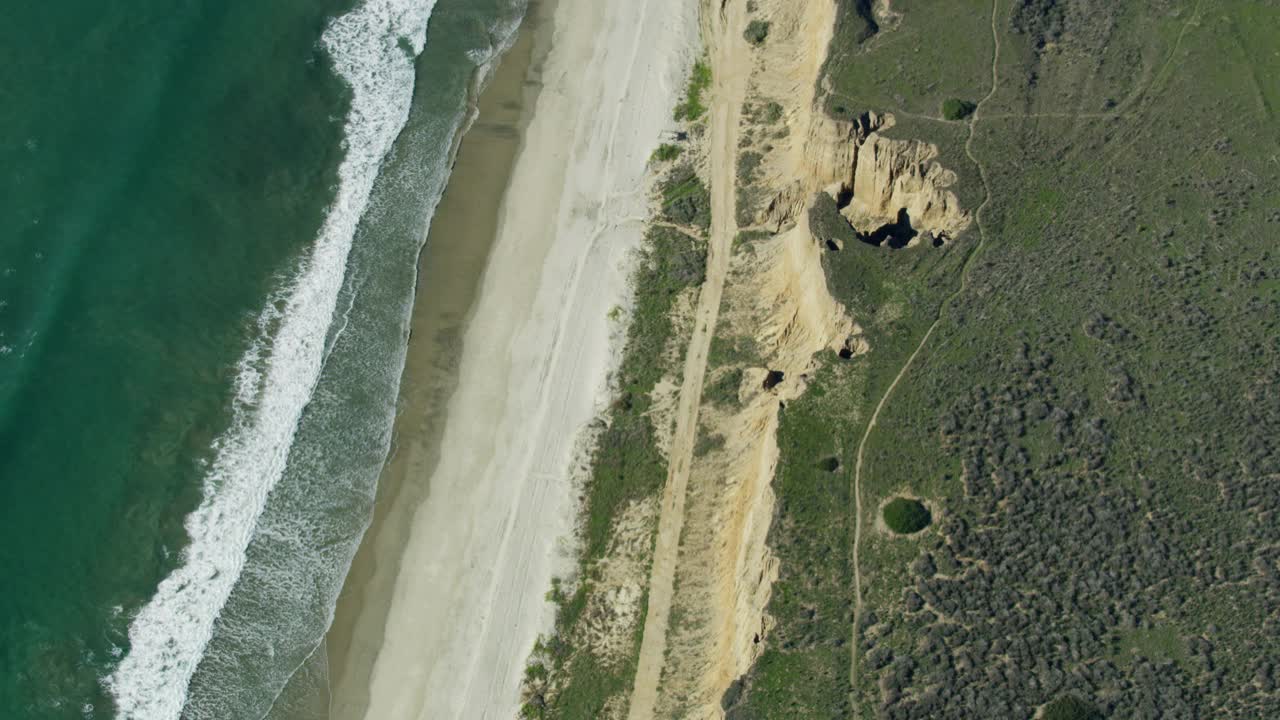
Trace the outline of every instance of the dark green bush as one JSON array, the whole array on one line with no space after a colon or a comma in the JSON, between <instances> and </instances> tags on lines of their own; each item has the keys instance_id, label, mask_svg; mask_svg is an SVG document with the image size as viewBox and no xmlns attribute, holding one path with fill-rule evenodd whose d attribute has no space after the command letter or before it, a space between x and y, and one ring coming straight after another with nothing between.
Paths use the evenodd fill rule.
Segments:
<instances>
[{"instance_id":1,"label":"dark green bush","mask_svg":"<svg viewBox=\"0 0 1280 720\"><path fill-rule=\"evenodd\" d=\"M662 211L665 218L674 223L708 229L710 225L710 197L706 187L696 175L692 165L682 164L674 169L662 185Z\"/></svg>"},{"instance_id":2,"label":"dark green bush","mask_svg":"<svg viewBox=\"0 0 1280 720\"><path fill-rule=\"evenodd\" d=\"M969 116L976 110L976 104L969 101L956 98L951 98L944 101L942 108L943 117L947 120L951 121L955 121L963 119Z\"/></svg>"},{"instance_id":3,"label":"dark green bush","mask_svg":"<svg viewBox=\"0 0 1280 720\"><path fill-rule=\"evenodd\" d=\"M899 497L889 502L884 509L884 519L887 526L896 533L903 534L910 534L920 531L929 525L932 519L929 511L919 500Z\"/></svg>"},{"instance_id":4,"label":"dark green bush","mask_svg":"<svg viewBox=\"0 0 1280 720\"><path fill-rule=\"evenodd\" d=\"M744 34L745 39L753 45L758 46L762 45L766 40L769 30L770 25L767 21L753 20L748 24Z\"/></svg>"},{"instance_id":5,"label":"dark green bush","mask_svg":"<svg viewBox=\"0 0 1280 720\"><path fill-rule=\"evenodd\" d=\"M739 155L736 172L737 178L740 184L750 184L756 181L756 174L763 160L762 154L754 151L746 151Z\"/></svg>"},{"instance_id":6,"label":"dark green bush","mask_svg":"<svg viewBox=\"0 0 1280 720\"><path fill-rule=\"evenodd\" d=\"M1101 720L1102 716L1098 710L1088 703L1072 695L1063 695L1046 706L1041 716L1042 720Z\"/></svg>"},{"instance_id":7,"label":"dark green bush","mask_svg":"<svg viewBox=\"0 0 1280 720\"><path fill-rule=\"evenodd\" d=\"M652 159L657 162L666 162L678 158L681 154L683 150L680 146L672 144L662 144L653 152Z\"/></svg>"}]
</instances>

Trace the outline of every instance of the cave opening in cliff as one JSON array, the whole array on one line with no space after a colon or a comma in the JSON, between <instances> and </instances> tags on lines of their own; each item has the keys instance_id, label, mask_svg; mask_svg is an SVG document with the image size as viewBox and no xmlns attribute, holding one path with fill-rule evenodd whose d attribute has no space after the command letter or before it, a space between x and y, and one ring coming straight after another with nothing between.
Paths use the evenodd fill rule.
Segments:
<instances>
[{"instance_id":1,"label":"cave opening in cliff","mask_svg":"<svg viewBox=\"0 0 1280 720\"><path fill-rule=\"evenodd\" d=\"M765 390L771 390L783 381L784 377L784 372L779 370L769 370L762 384Z\"/></svg>"},{"instance_id":2,"label":"cave opening in cliff","mask_svg":"<svg viewBox=\"0 0 1280 720\"><path fill-rule=\"evenodd\" d=\"M888 247L892 249L899 249L907 246L919 233L912 226L910 216L906 208L900 208L895 221L884 225L868 233L858 233L858 237L862 242L879 247Z\"/></svg>"},{"instance_id":3,"label":"cave opening in cliff","mask_svg":"<svg viewBox=\"0 0 1280 720\"><path fill-rule=\"evenodd\" d=\"M836 206L838 210L843 209L851 203L853 198L853 188L842 186L836 197Z\"/></svg>"}]
</instances>

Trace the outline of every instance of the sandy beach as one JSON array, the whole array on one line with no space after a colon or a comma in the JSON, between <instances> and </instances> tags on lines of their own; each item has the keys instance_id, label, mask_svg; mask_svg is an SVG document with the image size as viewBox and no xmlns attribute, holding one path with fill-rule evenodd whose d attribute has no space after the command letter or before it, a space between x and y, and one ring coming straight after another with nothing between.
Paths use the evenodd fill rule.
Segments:
<instances>
[{"instance_id":1,"label":"sandy beach","mask_svg":"<svg viewBox=\"0 0 1280 720\"><path fill-rule=\"evenodd\" d=\"M519 144L504 193L484 190L504 173L501 146L469 153L467 140L428 241L395 441L374 523L353 567L329 640L333 718L510 718L516 714L523 665L538 633L549 630L553 610L544 598L553 575L568 563L577 500L571 472L582 431L607 400L608 375L620 348L621 327L609 311L628 304L628 262L641 237L647 206L646 161L666 128L697 46L696 0L558 0L554 8L535 6L520 43L512 50L537 86L529 108L501 100L482 107L473 133L493 132L495 141ZM455 231L492 237L492 250L459 245L466 262L485 267L477 292L467 266L431 266L450 259L434 240L450 225ZM451 309L425 303L437 291L432 282L456 284ZM518 60L501 68L493 86L511 82Z\"/></svg>"}]
</instances>

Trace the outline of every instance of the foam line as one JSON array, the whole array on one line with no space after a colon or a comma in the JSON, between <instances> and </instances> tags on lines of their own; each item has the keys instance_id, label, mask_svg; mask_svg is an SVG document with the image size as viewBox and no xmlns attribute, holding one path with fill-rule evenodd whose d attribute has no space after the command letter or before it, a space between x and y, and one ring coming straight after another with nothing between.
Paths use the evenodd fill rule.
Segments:
<instances>
[{"instance_id":1,"label":"foam line","mask_svg":"<svg viewBox=\"0 0 1280 720\"><path fill-rule=\"evenodd\" d=\"M271 490L282 476L300 417L319 379L323 364L325 336L333 317L355 231L366 206L382 162L408 118L414 85L414 59L424 48L427 24L436 0L371 0L329 24L321 39L339 75L350 85L353 99L345 123L345 156L338 170L339 186L315 243L277 297L284 300L282 312L270 298L258 320L260 334L239 362L231 428L213 445L214 457L204 481L204 500L185 522L190 539L179 566L160 584L154 597L134 618L129 628L130 650L104 683L115 698L121 719L172 720L181 714L191 679L210 640L215 622L243 569L248 545Z\"/></svg>"}]
</instances>

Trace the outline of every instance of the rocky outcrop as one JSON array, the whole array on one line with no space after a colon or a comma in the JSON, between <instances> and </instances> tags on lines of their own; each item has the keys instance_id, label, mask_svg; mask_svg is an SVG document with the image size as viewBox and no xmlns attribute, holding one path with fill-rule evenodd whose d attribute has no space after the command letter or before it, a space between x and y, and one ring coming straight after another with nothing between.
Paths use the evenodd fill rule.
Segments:
<instances>
[{"instance_id":1,"label":"rocky outcrop","mask_svg":"<svg viewBox=\"0 0 1280 720\"><path fill-rule=\"evenodd\" d=\"M848 194L848 204L842 212L855 228L862 232L870 232L883 225L896 222L903 210L907 213L914 228L942 238L954 237L971 223L971 216L961 209L955 194L947 189L956 182L955 173L942 167L936 160L938 152L934 145L914 140L891 139L873 130L858 144L851 174L844 180L840 189Z\"/></svg>"},{"instance_id":2,"label":"rocky outcrop","mask_svg":"<svg viewBox=\"0 0 1280 720\"><path fill-rule=\"evenodd\" d=\"M902 211L906 212L914 229L944 241L954 237L971 224L971 215L961 208L958 198L949 188L956 182L956 175L937 161L938 147L921 141L890 138L882 133L893 126L894 116L866 113L855 122L837 120L814 112L789 184L785 183L766 206L763 222L778 229L795 220L815 191L824 191L841 202L842 213L860 233L870 233L883 226L900 221Z\"/></svg>"}]
</instances>

